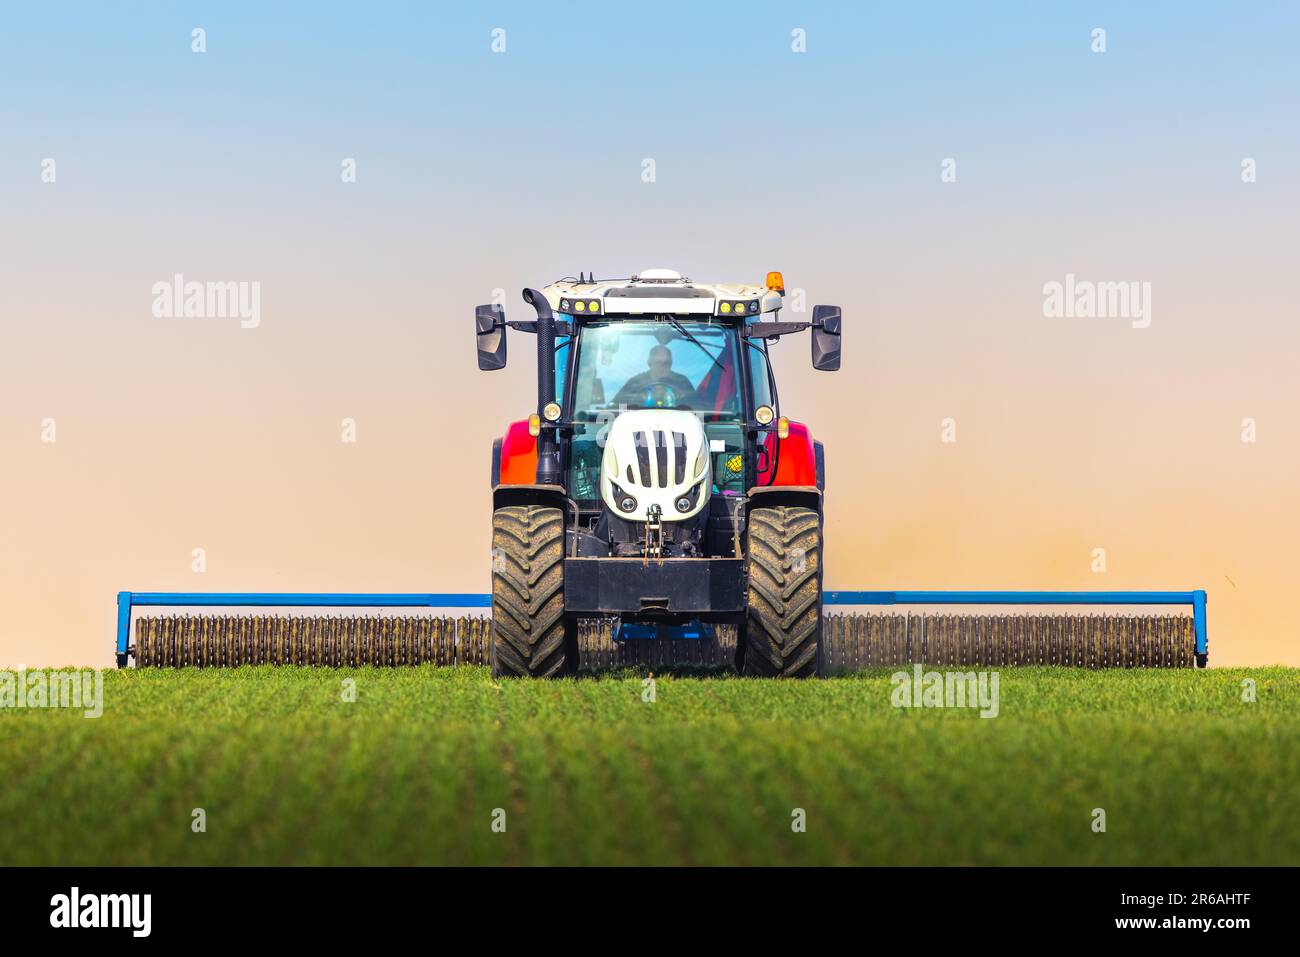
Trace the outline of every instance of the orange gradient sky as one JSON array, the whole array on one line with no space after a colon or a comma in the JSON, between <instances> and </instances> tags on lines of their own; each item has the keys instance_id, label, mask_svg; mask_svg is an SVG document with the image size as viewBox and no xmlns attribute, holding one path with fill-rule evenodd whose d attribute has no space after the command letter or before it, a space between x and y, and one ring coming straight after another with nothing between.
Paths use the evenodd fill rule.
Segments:
<instances>
[{"instance_id":1,"label":"orange gradient sky","mask_svg":"<svg viewBox=\"0 0 1300 957\"><path fill-rule=\"evenodd\" d=\"M1208 45L1193 24L1113 8L1105 56L1088 51L1090 20L1057 14L972 28L961 12L935 23L891 13L888 62L853 45L873 25L765 8L734 36L757 52L744 76L698 57L698 39L643 35L666 50L662 73L620 67L621 38L594 54L603 84L547 53L610 25L559 28L523 5L483 21L458 12L428 52L395 22L323 23L304 33L250 5L207 19L208 53L189 52L191 15L123 13L65 31L21 21L0 54L25 94L4 106L0 243L0 478L5 514L0 549L0 666L111 663L116 591L487 591L490 444L535 396L531 338L514 335L507 371L478 373L471 338L472 307L506 288L508 317L530 316L517 291L583 270L608 278L662 265L702 280L759 282L768 269L845 313L844 364L838 375L812 372L805 336L776 345L782 412L807 423L827 447L827 588L1208 589L1212 664L1299 663L1293 549L1300 532L1300 387L1295 272L1297 75L1269 20L1236 25ZM1138 330L1126 319L1044 318L1043 285L1076 278L1151 283L1151 326ZM261 283L261 320L154 318L151 287L179 272L188 279ZM22 79L14 58L70 71L44 84ZM790 28L807 19L808 53L790 52ZM511 32L507 54L488 49L496 19ZM1258 160L1258 182L1241 181L1242 158ZM357 421L357 442L339 440L344 417ZM343 159L357 160L357 182L340 181ZM957 182L940 180L946 157L957 158ZM57 182L40 179L45 157L57 159ZM206 550L207 571L191 571L192 549ZM943 419L955 419L957 442L941 442ZM1106 572L1093 572L1093 549L1106 549ZM644 158L656 160L656 181L641 181ZM1257 441L1241 441L1245 418L1256 422Z\"/></svg>"}]
</instances>

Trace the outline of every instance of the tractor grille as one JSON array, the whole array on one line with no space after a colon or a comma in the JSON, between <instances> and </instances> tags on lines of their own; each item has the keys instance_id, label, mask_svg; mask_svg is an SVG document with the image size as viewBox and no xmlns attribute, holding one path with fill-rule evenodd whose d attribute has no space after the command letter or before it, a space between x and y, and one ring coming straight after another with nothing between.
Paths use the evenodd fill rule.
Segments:
<instances>
[{"instance_id":1,"label":"tractor grille","mask_svg":"<svg viewBox=\"0 0 1300 957\"><path fill-rule=\"evenodd\" d=\"M683 432L658 430L647 430L633 432L638 474L634 477L630 463L627 470L629 480L644 488L668 488L670 474L674 485L683 484L686 474L686 438Z\"/></svg>"}]
</instances>

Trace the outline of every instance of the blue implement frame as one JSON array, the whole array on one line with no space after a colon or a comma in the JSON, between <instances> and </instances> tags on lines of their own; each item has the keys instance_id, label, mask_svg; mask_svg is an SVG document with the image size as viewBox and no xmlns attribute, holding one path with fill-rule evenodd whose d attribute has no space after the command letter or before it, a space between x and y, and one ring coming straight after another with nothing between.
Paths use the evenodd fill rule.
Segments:
<instances>
[{"instance_id":1,"label":"blue implement frame","mask_svg":"<svg viewBox=\"0 0 1300 957\"><path fill-rule=\"evenodd\" d=\"M823 605L971 604L979 605L1190 605L1193 612L1196 654L1201 658L1208 654L1207 614L1206 609L1207 595L1205 590L1174 591L917 591L833 591L823 593Z\"/></svg>"},{"instance_id":2,"label":"blue implement frame","mask_svg":"<svg viewBox=\"0 0 1300 957\"><path fill-rule=\"evenodd\" d=\"M117 596L118 611L116 652L119 667L125 667L128 653L132 609L136 607L219 606L275 607L359 607L446 608L491 608L491 595L484 593L436 593L422 594L356 593L199 593L118 591Z\"/></svg>"},{"instance_id":3,"label":"blue implement frame","mask_svg":"<svg viewBox=\"0 0 1300 957\"><path fill-rule=\"evenodd\" d=\"M1032 605L1188 605L1192 606L1197 660L1203 667L1208 650L1205 590L1184 591L830 591L823 593L823 605L878 606L907 604ZM379 593L172 593L119 591L118 595L117 652L119 666L125 666L128 653L132 608L137 607L184 606L321 607L371 607L491 608L491 594L484 593L387 594Z\"/></svg>"}]
</instances>

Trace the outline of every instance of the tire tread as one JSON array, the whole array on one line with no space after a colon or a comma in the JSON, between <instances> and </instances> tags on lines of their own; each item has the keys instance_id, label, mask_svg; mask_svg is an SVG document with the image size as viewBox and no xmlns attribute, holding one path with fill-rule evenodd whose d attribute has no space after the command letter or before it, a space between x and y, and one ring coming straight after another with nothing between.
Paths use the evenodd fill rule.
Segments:
<instances>
[{"instance_id":1,"label":"tire tread","mask_svg":"<svg viewBox=\"0 0 1300 957\"><path fill-rule=\"evenodd\" d=\"M821 593L821 523L817 511L803 506L758 507L750 512L748 534L748 573L749 587L747 619L744 634L743 673L767 677L810 677L818 674L820 636L822 620Z\"/></svg>"},{"instance_id":2,"label":"tire tread","mask_svg":"<svg viewBox=\"0 0 1300 957\"><path fill-rule=\"evenodd\" d=\"M559 508L532 506L504 506L494 511L492 543L493 557L492 587L491 666L493 677L523 677L548 678L572 673L577 667L576 624L564 614L564 516Z\"/></svg>"}]
</instances>

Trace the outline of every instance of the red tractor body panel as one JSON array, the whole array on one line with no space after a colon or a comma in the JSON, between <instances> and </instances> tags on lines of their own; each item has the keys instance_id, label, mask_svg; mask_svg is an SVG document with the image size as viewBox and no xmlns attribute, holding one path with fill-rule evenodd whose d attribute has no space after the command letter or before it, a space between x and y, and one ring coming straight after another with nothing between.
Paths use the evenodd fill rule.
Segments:
<instances>
[{"instance_id":1,"label":"red tractor body panel","mask_svg":"<svg viewBox=\"0 0 1300 957\"><path fill-rule=\"evenodd\" d=\"M529 434L529 424L527 419L510 423L502 442L500 456L500 485L530 485L537 481L537 445L536 438Z\"/></svg>"},{"instance_id":2,"label":"red tractor body panel","mask_svg":"<svg viewBox=\"0 0 1300 957\"><path fill-rule=\"evenodd\" d=\"M801 423L790 421L787 438L779 439L775 430L768 432L765 443L767 468L759 472L757 486L785 486L813 487L818 486L815 448L813 439L807 426Z\"/></svg>"}]
</instances>

